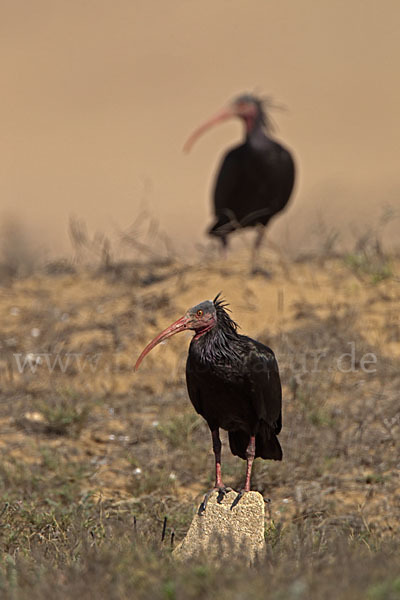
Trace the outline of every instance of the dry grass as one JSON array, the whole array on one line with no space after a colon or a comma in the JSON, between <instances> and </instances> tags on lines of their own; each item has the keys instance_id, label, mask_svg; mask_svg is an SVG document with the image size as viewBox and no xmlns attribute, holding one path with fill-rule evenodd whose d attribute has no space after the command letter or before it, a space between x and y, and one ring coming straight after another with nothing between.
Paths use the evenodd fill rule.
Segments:
<instances>
[{"instance_id":1,"label":"dry grass","mask_svg":"<svg viewBox=\"0 0 400 600\"><path fill-rule=\"evenodd\" d=\"M111 253L100 269L66 265L14 280L0 292L1 459L0 536L1 552L0 585L2 598L146 598L162 599L257 598L290 599L329 598L383 600L400 597L400 575L395 553L400 541L399 433L400 345L398 262L393 257L386 277L375 277L340 258L278 264L269 258L273 279L248 278L246 261L239 256L223 263L209 257L191 268L171 258L119 264L111 261ZM183 335L152 352L137 375L131 370L138 353L151 336L200 300L214 295L222 288L243 331L271 345L278 355L284 386L284 426L281 437L285 460L280 464L256 461L252 486L271 499L266 527L268 557L249 574L240 564L225 564L222 569L206 563L183 566L174 562L170 553L171 534L179 542L204 491L211 485L213 464L208 428L189 405L183 374L188 340ZM230 455L224 438L223 469L227 485L240 486L244 473L244 462ZM163 517L168 516L166 539L161 543Z\"/></svg>"}]
</instances>

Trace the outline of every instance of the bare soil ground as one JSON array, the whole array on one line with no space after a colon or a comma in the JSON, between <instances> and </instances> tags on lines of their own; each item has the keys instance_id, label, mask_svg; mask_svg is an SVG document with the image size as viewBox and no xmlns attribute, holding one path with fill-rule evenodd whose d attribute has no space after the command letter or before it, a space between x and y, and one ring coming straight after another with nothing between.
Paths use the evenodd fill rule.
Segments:
<instances>
[{"instance_id":1,"label":"bare soil ground","mask_svg":"<svg viewBox=\"0 0 400 600\"><path fill-rule=\"evenodd\" d=\"M333 598L400 598L400 574L398 559L400 511L399 446L400 414L400 262L394 258L360 255L289 262L266 255L272 278L248 275L247 257L239 254L224 261L206 257L191 265L170 260L105 265L97 269L55 263L29 277L9 280L0 291L0 425L0 484L0 589L3 598L167 598L266 598ZM213 478L213 459L207 426L189 404L184 379L184 367L189 339L184 333L152 351L136 374L132 367L142 348L153 336L199 301L213 297L221 290L243 332L272 346L278 357L284 389L283 463L256 461L252 486L269 499L266 531L268 554L265 562L249 572L239 564L217 567L204 562L183 566L171 559L169 542L183 538L192 515ZM238 488L244 477L244 462L230 455L224 436L223 469L225 483ZM163 519L168 516L166 540L160 542Z\"/></svg>"}]
</instances>

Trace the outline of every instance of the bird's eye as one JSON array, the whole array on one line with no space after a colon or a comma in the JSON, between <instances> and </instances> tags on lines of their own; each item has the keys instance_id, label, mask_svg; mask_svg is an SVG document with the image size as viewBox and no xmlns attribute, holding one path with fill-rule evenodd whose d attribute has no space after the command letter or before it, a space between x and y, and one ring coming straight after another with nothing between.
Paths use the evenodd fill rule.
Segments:
<instances>
[{"instance_id":1,"label":"bird's eye","mask_svg":"<svg viewBox=\"0 0 400 600\"><path fill-rule=\"evenodd\" d=\"M200 309L197 311L197 315L198 317L202 317L203 315L203 310Z\"/></svg>"}]
</instances>

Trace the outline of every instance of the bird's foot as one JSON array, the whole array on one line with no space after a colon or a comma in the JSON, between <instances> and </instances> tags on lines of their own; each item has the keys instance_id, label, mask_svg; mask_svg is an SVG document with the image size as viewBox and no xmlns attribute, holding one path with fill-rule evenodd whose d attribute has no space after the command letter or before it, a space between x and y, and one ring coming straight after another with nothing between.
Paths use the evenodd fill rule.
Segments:
<instances>
[{"instance_id":1,"label":"bird's foot","mask_svg":"<svg viewBox=\"0 0 400 600\"><path fill-rule=\"evenodd\" d=\"M250 491L244 488L239 491L239 492L231 505L230 510L232 510L239 502L246 492Z\"/></svg>"},{"instance_id":2,"label":"bird's foot","mask_svg":"<svg viewBox=\"0 0 400 600\"><path fill-rule=\"evenodd\" d=\"M231 488L221 485L223 486L217 486L213 488L208 492L206 493L202 502L199 507L198 511L198 515L202 515L205 511L210 497L214 491L217 491L218 493L217 499L217 503L221 504L221 503L223 499L230 490L231 492Z\"/></svg>"}]
</instances>

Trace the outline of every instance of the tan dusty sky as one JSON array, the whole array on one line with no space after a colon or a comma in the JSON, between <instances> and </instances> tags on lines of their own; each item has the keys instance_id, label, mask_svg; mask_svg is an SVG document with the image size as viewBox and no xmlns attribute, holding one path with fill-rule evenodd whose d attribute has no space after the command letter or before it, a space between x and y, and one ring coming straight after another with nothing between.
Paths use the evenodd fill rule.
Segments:
<instances>
[{"instance_id":1,"label":"tan dusty sky","mask_svg":"<svg viewBox=\"0 0 400 600\"><path fill-rule=\"evenodd\" d=\"M241 125L231 121L206 134L188 156L181 153L182 143L195 126L239 92L258 89L286 105L290 111L273 113L279 128L277 136L293 149L299 166L298 186L291 208L271 226L271 236L297 247L307 242L318 218L349 231L359 221L373 223L382 205L389 202L400 210L399 156L400 152L400 3L396 0L201 0L170 0L166 2L145 0L2 0L0 4L1 83L0 108L0 186L2 203L0 217L12 212L20 216L39 241L57 251L68 248L67 223L70 213L83 218L90 228L109 231L132 223L144 200L179 247L189 249L195 240L201 240L210 214L210 192L212 177L222 151L242 137ZM398 224L388 229L393 240Z\"/></svg>"}]
</instances>

